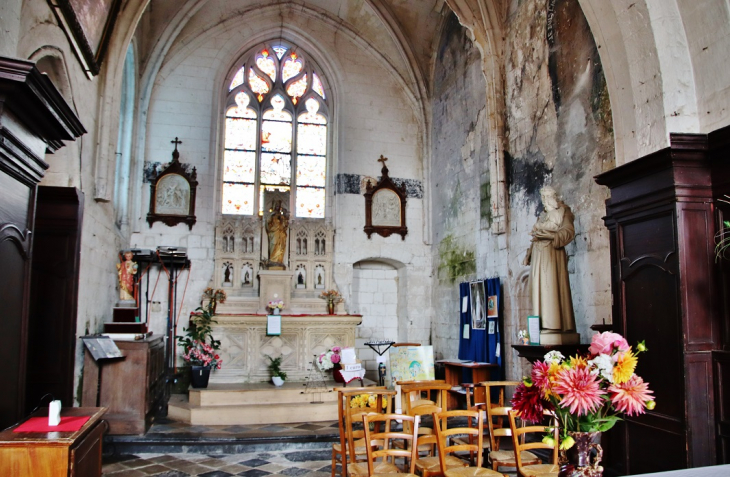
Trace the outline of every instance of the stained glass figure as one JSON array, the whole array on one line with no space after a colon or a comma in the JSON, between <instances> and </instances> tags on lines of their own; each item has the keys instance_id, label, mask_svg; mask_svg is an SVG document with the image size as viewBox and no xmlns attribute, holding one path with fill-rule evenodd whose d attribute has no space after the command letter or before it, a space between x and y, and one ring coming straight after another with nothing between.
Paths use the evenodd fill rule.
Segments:
<instances>
[{"instance_id":1,"label":"stained glass figure","mask_svg":"<svg viewBox=\"0 0 730 477\"><path fill-rule=\"evenodd\" d=\"M308 186L325 187L326 158L323 156L310 156L298 155L297 160L297 186Z\"/></svg>"},{"instance_id":2,"label":"stained glass figure","mask_svg":"<svg viewBox=\"0 0 730 477\"><path fill-rule=\"evenodd\" d=\"M320 79L316 73L313 73L313 76L312 89L324 99L326 99L323 86Z\"/></svg>"},{"instance_id":3,"label":"stained glass figure","mask_svg":"<svg viewBox=\"0 0 730 477\"><path fill-rule=\"evenodd\" d=\"M272 48L275 52L278 59L281 60L287 49L286 47L282 46L273 46Z\"/></svg>"},{"instance_id":4,"label":"stained glass figure","mask_svg":"<svg viewBox=\"0 0 730 477\"><path fill-rule=\"evenodd\" d=\"M263 95L269 92L269 87L265 80L257 74L255 73L253 69L250 69L249 74L249 85L254 93L257 93L257 98L259 102L263 101L264 96Z\"/></svg>"},{"instance_id":5,"label":"stained glass figure","mask_svg":"<svg viewBox=\"0 0 730 477\"><path fill-rule=\"evenodd\" d=\"M298 100L305 92L307 88L307 76L306 74L298 80L290 84L287 88L287 94L291 97L294 104L297 104Z\"/></svg>"},{"instance_id":6,"label":"stained glass figure","mask_svg":"<svg viewBox=\"0 0 730 477\"><path fill-rule=\"evenodd\" d=\"M303 65L302 61L298 58L296 53L291 53L288 58L284 62L282 68L282 80L284 83L295 76L301 72Z\"/></svg>"},{"instance_id":7,"label":"stained glass figure","mask_svg":"<svg viewBox=\"0 0 730 477\"><path fill-rule=\"evenodd\" d=\"M232 81L229 87L229 91L231 91L241 84L243 84L244 74L244 69L240 68L234 76Z\"/></svg>"},{"instance_id":8,"label":"stained glass figure","mask_svg":"<svg viewBox=\"0 0 730 477\"><path fill-rule=\"evenodd\" d=\"M299 217L320 218L324 218L325 193L325 189L321 188L297 187L296 192L296 216Z\"/></svg>"},{"instance_id":9,"label":"stained glass figure","mask_svg":"<svg viewBox=\"0 0 730 477\"><path fill-rule=\"evenodd\" d=\"M224 183L222 193L222 214L228 214L249 215L253 214L254 196L254 186L249 184Z\"/></svg>"},{"instance_id":10,"label":"stained glass figure","mask_svg":"<svg viewBox=\"0 0 730 477\"><path fill-rule=\"evenodd\" d=\"M255 170L256 156L255 151L246 151L226 150L224 153L224 169L223 180L227 182L243 182L253 184L255 181Z\"/></svg>"},{"instance_id":11,"label":"stained glass figure","mask_svg":"<svg viewBox=\"0 0 730 477\"><path fill-rule=\"evenodd\" d=\"M278 185L280 184L289 185L291 181L291 155L278 153L262 153L260 165L260 178L262 183Z\"/></svg>"},{"instance_id":12,"label":"stained glass figure","mask_svg":"<svg viewBox=\"0 0 730 477\"><path fill-rule=\"evenodd\" d=\"M270 56L268 50L264 49L256 59L256 63L259 68L271 78L272 82L276 82L276 68L274 60Z\"/></svg>"}]
</instances>

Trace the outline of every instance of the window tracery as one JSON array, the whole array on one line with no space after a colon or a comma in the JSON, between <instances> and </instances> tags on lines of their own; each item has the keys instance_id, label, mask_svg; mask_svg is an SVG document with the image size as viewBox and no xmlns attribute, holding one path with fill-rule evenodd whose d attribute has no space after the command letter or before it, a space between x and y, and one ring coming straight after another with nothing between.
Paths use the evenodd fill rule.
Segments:
<instances>
[{"instance_id":1,"label":"window tracery","mask_svg":"<svg viewBox=\"0 0 730 477\"><path fill-rule=\"evenodd\" d=\"M291 191L292 200L291 208L297 218L325 218L327 146L329 119L325 85L314 64L292 46L265 44L246 56L230 82L225 117L222 198L221 210L223 214L240 215L263 214L263 190Z\"/></svg>"}]
</instances>

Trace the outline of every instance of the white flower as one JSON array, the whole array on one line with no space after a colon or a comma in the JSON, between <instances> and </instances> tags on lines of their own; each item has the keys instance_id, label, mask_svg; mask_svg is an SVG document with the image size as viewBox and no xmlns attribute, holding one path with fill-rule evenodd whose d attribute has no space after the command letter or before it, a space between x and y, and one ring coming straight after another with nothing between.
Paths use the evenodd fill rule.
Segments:
<instances>
[{"instance_id":1,"label":"white flower","mask_svg":"<svg viewBox=\"0 0 730 477\"><path fill-rule=\"evenodd\" d=\"M589 366L591 367L591 371L595 374L596 373L600 374L600 376L613 384L613 373L614 363L612 357L606 354L600 354L593 359L588 361Z\"/></svg>"},{"instance_id":2,"label":"white flower","mask_svg":"<svg viewBox=\"0 0 730 477\"><path fill-rule=\"evenodd\" d=\"M563 354L558 351L549 351L544 357L544 361L547 363L553 363L557 364L561 363L564 359L565 358Z\"/></svg>"}]
</instances>

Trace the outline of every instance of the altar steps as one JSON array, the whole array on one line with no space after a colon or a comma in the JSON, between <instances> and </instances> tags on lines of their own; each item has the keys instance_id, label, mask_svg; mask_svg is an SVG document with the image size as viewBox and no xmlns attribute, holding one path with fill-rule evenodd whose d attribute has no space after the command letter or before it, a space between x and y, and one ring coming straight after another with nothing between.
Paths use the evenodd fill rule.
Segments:
<instances>
[{"instance_id":1,"label":"altar steps","mask_svg":"<svg viewBox=\"0 0 730 477\"><path fill-rule=\"evenodd\" d=\"M277 387L267 383L235 384L212 383L207 389L190 389L188 397L181 395L173 395L169 401L168 418L194 425L249 425L331 421L337 419L337 393L332 383L328 383L326 390L314 393L306 392L305 387L302 383L293 383L285 382L283 386Z\"/></svg>"}]
</instances>

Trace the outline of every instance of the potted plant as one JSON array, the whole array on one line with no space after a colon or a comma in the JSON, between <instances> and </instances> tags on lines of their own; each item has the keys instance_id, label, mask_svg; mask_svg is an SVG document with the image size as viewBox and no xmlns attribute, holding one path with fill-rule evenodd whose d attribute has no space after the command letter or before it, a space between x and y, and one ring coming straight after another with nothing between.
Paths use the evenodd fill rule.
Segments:
<instances>
[{"instance_id":1,"label":"potted plant","mask_svg":"<svg viewBox=\"0 0 730 477\"><path fill-rule=\"evenodd\" d=\"M327 371L331 369L333 373L333 379L337 382L343 383L344 379L341 374L341 347L336 346L318 356L316 363L318 367L321 371Z\"/></svg>"},{"instance_id":2,"label":"potted plant","mask_svg":"<svg viewBox=\"0 0 730 477\"><path fill-rule=\"evenodd\" d=\"M183 348L183 360L191 366L191 383L193 388L203 388L207 387L211 369L221 369L222 361L217 353L221 341L213 339L211 326L217 322L213 319L217 302L224 303L226 296L224 290L214 290L209 288L204 291L203 301L208 300L206 304L197 308L195 314L191 314L189 326L183 329L185 335L176 337L179 346Z\"/></svg>"},{"instance_id":3,"label":"potted plant","mask_svg":"<svg viewBox=\"0 0 730 477\"><path fill-rule=\"evenodd\" d=\"M279 356L273 359L271 356L266 355L269 361L268 369L271 375L273 384L276 386L282 386L287 376L287 374L281 369L281 365L283 360L283 356Z\"/></svg>"}]
</instances>

